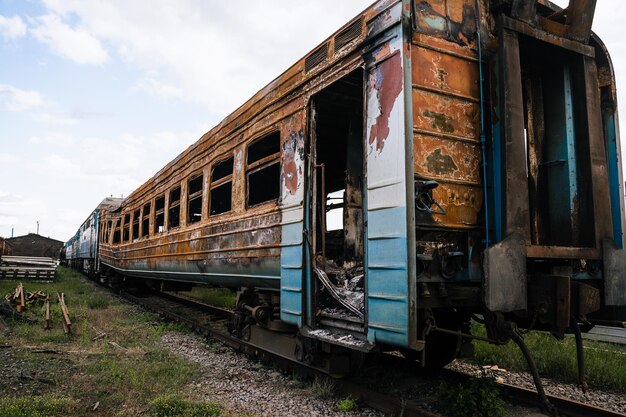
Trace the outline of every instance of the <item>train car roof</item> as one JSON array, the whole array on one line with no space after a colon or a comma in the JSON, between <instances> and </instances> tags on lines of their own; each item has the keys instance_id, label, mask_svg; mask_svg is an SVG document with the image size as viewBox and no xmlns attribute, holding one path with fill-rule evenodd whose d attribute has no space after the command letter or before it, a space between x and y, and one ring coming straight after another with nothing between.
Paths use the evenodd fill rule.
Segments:
<instances>
[{"instance_id":1,"label":"train car roof","mask_svg":"<svg viewBox=\"0 0 626 417\"><path fill-rule=\"evenodd\" d=\"M357 22L361 24L361 30L359 35L344 46L358 43L357 39L363 40L364 31L367 22L380 14L387 12L393 6L402 0L379 0L371 5L362 12L350 20L285 71L273 80L201 137L130 194L126 200L130 204L141 198L160 178L168 176L178 168L186 163L187 158L196 151L214 144L218 140L230 137L246 126L248 121L255 115L264 110L267 106L283 97L303 83L314 77L344 56L351 48L346 48L342 51L332 51L333 48L328 48L328 56L313 69L305 71L307 58L314 54L319 48L329 44L339 34Z\"/></svg>"}]
</instances>

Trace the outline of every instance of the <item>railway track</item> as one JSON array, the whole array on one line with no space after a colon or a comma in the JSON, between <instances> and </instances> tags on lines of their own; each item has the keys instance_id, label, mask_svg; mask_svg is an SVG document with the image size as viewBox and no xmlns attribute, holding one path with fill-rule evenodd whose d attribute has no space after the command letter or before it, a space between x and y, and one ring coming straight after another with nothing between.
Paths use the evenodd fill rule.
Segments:
<instances>
[{"instance_id":1,"label":"railway track","mask_svg":"<svg viewBox=\"0 0 626 417\"><path fill-rule=\"evenodd\" d=\"M192 299L168 293L135 293L131 291L121 291L120 294L123 298L154 312L169 320L185 324L202 335L221 342L234 349L263 361L269 362L281 368L311 377L328 375L315 368L279 353L268 351L262 347L232 336L228 328L233 312L229 310L215 307ZM339 379L334 382L337 393L359 398L365 405L391 415L401 415L407 417L440 417L439 415L425 409L414 401L408 401L381 393L347 379ZM573 417L626 417L626 414L619 413L560 397L548 395L550 401L562 416ZM542 407L535 391L506 384L500 384L507 398L513 402ZM456 371L444 370L442 375L458 380L468 379L468 375Z\"/></svg>"}]
</instances>

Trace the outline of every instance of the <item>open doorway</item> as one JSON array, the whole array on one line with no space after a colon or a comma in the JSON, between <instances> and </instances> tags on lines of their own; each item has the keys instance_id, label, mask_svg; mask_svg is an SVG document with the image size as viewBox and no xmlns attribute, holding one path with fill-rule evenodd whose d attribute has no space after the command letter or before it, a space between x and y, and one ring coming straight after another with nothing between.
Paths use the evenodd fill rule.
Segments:
<instances>
[{"instance_id":1,"label":"open doorway","mask_svg":"<svg viewBox=\"0 0 626 417\"><path fill-rule=\"evenodd\" d=\"M357 69L327 87L312 98L311 105L312 112L311 151L314 173L311 188L311 243L313 254L313 272L316 277L313 306L321 324L346 327L345 322L363 323L365 281L363 263L364 254L363 189L364 177L363 124L364 90L363 69Z\"/></svg>"}]
</instances>

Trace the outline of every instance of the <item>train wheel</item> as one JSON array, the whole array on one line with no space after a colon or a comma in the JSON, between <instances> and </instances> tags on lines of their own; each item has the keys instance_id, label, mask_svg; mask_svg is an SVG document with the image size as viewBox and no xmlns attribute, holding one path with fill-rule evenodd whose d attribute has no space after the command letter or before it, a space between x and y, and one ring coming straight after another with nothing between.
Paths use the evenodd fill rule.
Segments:
<instances>
[{"instance_id":1,"label":"train wheel","mask_svg":"<svg viewBox=\"0 0 626 417\"><path fill-rule=\"evenodd\" d=\"M457 356L461 342L461 337L458 336L434 332L426 337L425 356L425 367L431 369L439 369L444 367L455 359Z\"/></svg>"},{"instance_id":2,"label":"train wheel","mask_svg":"<svg viewBox=\"0 0 626 417\"><path fill-rule=\"evenodd\" d=\"M431 334L426 338L425 353L425 362L424 367L430 369L439 369L444 367L457 357L459 339L460 337L438 333ZM422 352L405 348L398 349L404 358L410 360L420 362L422 359Z\"/></svg>"},{"instance_id":3,"label":"train wheel","mask_svg":"<svg viewBox=\"0 0 626 417\"><path fill-rule=\"evenodd\" d=\"M424 357L424 367L430 369L439 369L444 367L456 358L464 341L463 336L439 332L434 330L429 332L425 339L425 343L424 352L404 348L399 351L404 357L410 360L419 361ZM433 310L432 315L438 328L461 332L468 331L468 320L462 315L454 311L446 310Z\"/></svg>"}]
</instances>

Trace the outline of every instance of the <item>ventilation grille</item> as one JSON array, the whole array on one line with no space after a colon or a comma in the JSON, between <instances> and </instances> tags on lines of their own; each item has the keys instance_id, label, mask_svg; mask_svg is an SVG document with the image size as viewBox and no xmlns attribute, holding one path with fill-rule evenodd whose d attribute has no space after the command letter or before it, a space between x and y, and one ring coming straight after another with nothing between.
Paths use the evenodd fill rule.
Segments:
<instances>
[{"instance_id":1,"label":"ventilation grille","mask_svg":"<svg viewBox=\"0 0 626 417\"><path fill-rule=\"evenodd\" d=\"M306 57L305 62L305 72L308 72L325 60L328 56L328 43L325 43L315 50L310 55Z\"/></svg>"},{"instance_id":2,"label":"ventilation grille","mask_svg":"<svg viewBox=\"0 0 626 417\"><path fill-rule=\"evenodd\" d=\"M362 16L335 36L334 49L335 53L338 51L350 42L360 36L362 32Z\"/></svg>"}]
</instances>

